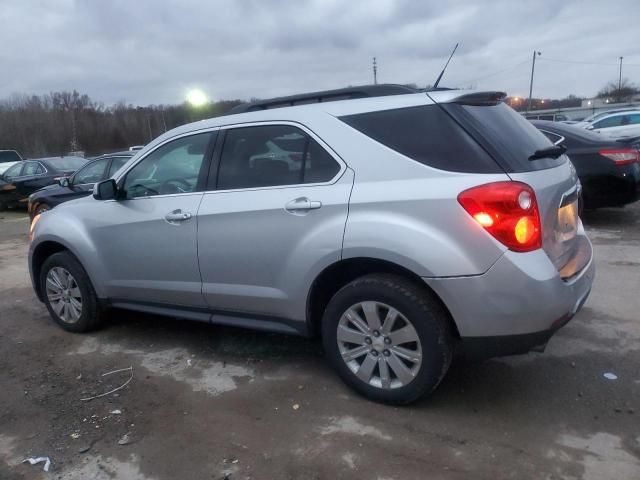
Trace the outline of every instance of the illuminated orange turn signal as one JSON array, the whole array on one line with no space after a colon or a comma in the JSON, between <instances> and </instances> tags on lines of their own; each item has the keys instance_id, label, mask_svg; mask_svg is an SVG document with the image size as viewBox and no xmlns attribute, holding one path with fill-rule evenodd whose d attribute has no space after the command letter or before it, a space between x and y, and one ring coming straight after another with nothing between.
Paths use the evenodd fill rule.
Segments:
<instances>
[{"instance_id":1,"label":"illuminated orange turn signal","mask_svg":"<svg viewBox=\"0 0 640 480\"><path fill-rule=\"evenodd\" d=\"M515 229L515 237L517 242L523 245L525 245L529 243L536 233L535 225L534 224L530 217L521 217L516 224Z\"/></svg>"}]
</instances>

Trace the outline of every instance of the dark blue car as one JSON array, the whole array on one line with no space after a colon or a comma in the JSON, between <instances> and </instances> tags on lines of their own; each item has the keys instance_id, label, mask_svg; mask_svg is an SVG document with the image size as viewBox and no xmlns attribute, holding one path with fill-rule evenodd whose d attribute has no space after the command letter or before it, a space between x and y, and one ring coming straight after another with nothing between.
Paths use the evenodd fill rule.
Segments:
<instances>
[{"instance_id":1,"label":"dark blue car","mask_svg":"<svg viewBox=\"0 0 640 480\"><path fill-rule=\"evenodd\" d=\"M58 183L47 186L30 195L28 202L28 207L31 218L62 203L91 194L94 184L110 177L132 157L137 152L129 151L103 155L88 162L70 177L60 179Z\"/></svg>"}]
</instances>

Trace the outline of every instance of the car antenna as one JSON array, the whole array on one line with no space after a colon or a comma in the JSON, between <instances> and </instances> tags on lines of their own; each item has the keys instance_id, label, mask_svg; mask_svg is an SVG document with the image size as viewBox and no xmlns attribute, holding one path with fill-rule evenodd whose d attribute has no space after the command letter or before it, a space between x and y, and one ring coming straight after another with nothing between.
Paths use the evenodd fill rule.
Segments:
<instances>
[{"instance_id":1,"label":"car antenna","mask_svg":"<svg viewBox=\"0 0 640 480\"><path fill-rule=\"evenodd\" d=\"M458 47L459 43L456 43L456 44L447 61L443 69L432 87L432 89L436 90L442 77L451 59L456 51Z\"/></svg>"}]
</instances>

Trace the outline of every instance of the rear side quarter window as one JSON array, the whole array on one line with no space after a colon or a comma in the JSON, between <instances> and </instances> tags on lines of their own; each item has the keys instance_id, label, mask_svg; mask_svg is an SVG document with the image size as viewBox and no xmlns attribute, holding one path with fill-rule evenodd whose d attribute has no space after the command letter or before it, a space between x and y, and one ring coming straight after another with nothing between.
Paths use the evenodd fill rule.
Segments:
<instances>
[{"instance_id":1,"label":"rear side quarter window","mask_svg":"<svg viewBox=\"0 0 640 480\"><path fill-rule=\"evenodd\" d=\"M342 121L376 141L415 161L437 169L456 172L477 173L498 173L503 172L496 163L467 132L438 105L429 105L363 113L340 117Z\"/></svg>"}]
</instances>

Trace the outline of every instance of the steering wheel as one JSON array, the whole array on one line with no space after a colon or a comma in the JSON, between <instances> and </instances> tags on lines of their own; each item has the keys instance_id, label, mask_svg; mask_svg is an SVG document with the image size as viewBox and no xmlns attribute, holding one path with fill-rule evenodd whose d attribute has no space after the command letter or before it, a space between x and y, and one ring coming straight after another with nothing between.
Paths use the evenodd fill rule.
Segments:
<instances>
[{"instance_id":1,"label":"steering wheel","mask_svg":"<svg viewBox=\"0 0 640 480\"><path fill-rule=\"evenodd\" d=\"M178 193L184 193L191 192L193 187L190 183L185 180L181 178L174 178L167 180L161 185L160 190L163 194Z\"/></svg>"}]
</instances>

